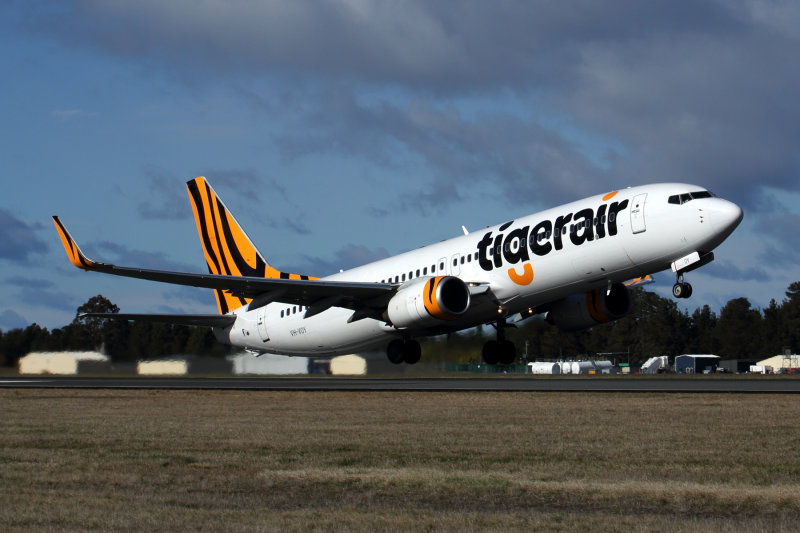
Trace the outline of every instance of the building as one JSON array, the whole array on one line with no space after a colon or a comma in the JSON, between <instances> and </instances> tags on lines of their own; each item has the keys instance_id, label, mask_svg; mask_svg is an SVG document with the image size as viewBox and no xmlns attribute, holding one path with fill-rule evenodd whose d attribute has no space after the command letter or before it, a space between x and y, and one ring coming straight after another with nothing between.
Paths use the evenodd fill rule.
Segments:
<instances>
[{"instance_id":1,"label":"building","mask_svg":"<svg viewBox=\"0 0 800 533\"><path fill-rule=\"evenodd\" d=\"M334 375L367 375L367 362L365 358L357 355L351 354L330 358L330 373Z\"/></svg>"},{"instance_id":2,"label":"building","mask_svg":"<svg viewBox=\"0 0 800 533\"><path fill-rule=\"evenodd\" d=\"M675 373L698 374L715 372L720 363L720 357L715 355L707 354L686 354L675 357Z\"/></svg>"},{"instance_id":3,"label":"building","mask_svg":"<svg viewBox=\"0 0 800 533\"><path fill-rule=\"evenodd\" d=\"M42 374L71 375L91 373L107 373L111 371L111 363L108 356L95 352L32 352L18 360L19 374Z\"/></svg>"},{"instance_id":4,"label":"building","mask_svg":"<svg viewBox=\"0 0 800 533\"><path fill-rule=\"evenodd\" d=\"M752 364L759 366L771 367L774 372L778 372L797 371L800 367L800 355L794 354L788 354L784 355L777 355Z\"/></svg>"},{"instance_id":5,"label":"building","mask_svg":"<svg viewBox=\"0 0 800 533\"><path fill-rule=\"evenodd\" d=\"M300 375L309 374L311 361L308 357L294 357L282 355L270 354L264 354L257 357L250 353L243 352L227 357L233 367L233 373L239 375L243 374L256 375Z\"/></svg>"},{"instance_id":6,"label":"building","mask_svg":"<svg viewBox=\"0 0 800 533\"><path fill-rule=\"evenodd\" d=\"M736 359L731 359L727 360L720 361L719 368L724 369L728 373L746 373L750 371L750 366L758 364L754 360Z\"/></svg>"},{"instance_id":7,"label":"building","mask_svg":"<svg viewBox=\"0 0 800 533\"><path fill-rule=\"evenodd\" d=\"M198 374L229 374L232 370L232 363L224 358L214 357L184 356L177 355L151 360L142 360L137 363L137 373L141 375L175 375Z\"/></svg>"}]
</instances>

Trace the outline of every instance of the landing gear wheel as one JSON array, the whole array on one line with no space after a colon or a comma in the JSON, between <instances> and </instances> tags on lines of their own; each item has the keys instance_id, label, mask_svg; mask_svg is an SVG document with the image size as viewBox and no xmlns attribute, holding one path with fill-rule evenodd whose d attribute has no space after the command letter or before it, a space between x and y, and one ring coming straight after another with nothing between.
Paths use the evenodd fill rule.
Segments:
<instances>
[{"instance_id":1,"label":"landing gear wheel","mask_svg":"<svg viewBox=\"0 0 800 533\"><path fill-rule=\"evenodd\" d=\"M420 360L421 356L421 349L420 344L414 340L410 340L404 343L403 352L403 359L405 363L410 364L415 364Z\"/></svg>"},{"instance_id":2,"label":"landing gear wheel","mask_svg":"<svg viewBox=\"0 0 800 533\"><path fill-rule=\"evenodd\" d=\"M683 298L684 292L684 285L685 284L678 282L674 284L672 289L672 293L675 298Z\"/></svg>"},{"instance_id":3,"label":"landing gear wheel","mask_svg":"<svg viewBox=\"0 0 800 533\"><path fill-rule=\"evenodd\" d=\"M692 294L692 287L689 283L681 282L677 282L673 287L672 291L674 298L689 298Z\"/></svg>"},{"instance_id":4,"label":"landing gear wheel","mask_svg":"<svg viewBox=\"0 0 800 533\"><path fill-rule=\"evenodd\" d=\"M485 343L482 350L482 357L485 363L490 365L494 365L498 363L500 354L500 345L497 341L491 340Z\"/></svg>"},{"instance_id":5,"label":"landing gear wheel","mask_svg":"<svg viewBox=\"0 0 800 533\"><path fill-rule=\"evenodd\" d=\"M508 365L512 364L516 358L516 348L513 342L507 340L503 340L499 345L499 362L504 365Z\"/></svg>"},{"instance_id":6,"label":"landing gear wheel","mask_svg":"<svg viewBox=\"0 0 800 533\"><path fill-rule=\"evenodd\" d=\"M399 364L403 363L405 359L404 356L405 351L404 348L404 342L399 339L393 339L388 345L387 350L387 354L389 361L395 364Z\"/></svg>"}]
</instances>

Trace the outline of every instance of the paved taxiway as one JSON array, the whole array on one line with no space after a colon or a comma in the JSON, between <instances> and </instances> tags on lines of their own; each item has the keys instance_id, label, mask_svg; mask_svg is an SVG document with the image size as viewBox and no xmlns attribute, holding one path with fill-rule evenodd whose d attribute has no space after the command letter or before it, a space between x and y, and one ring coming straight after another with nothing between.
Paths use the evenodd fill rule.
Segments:
<instances>
[{"instance_id":1,"label":"paved taxiway","mask_svg":"<svg viewBox=\"0 0 800 533\"><path fill-rule=\"evenodd\" d=\"M208 377L204 378L184 377L36 377L0 378L0 388L130 389L221 390L370 391L496 391L565 392L652 392L679 393L800 393L800 379L788 377L774 377L752 376L744 378L722 377L630 377L544 378L522 377L426 378L357 378L321 377Z\"/></svg>"}]
</instances>

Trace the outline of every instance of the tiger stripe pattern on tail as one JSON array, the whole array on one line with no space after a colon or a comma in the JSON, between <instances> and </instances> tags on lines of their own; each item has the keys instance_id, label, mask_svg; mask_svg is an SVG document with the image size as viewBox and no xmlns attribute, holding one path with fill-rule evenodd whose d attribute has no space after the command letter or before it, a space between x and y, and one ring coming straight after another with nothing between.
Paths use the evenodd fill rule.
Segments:
<instances>
[{"instance_id":1,"label":"tiger stripe pattern on tail","mask_svg":"<svg viewBox=\"0 0 800 533\"><path fill-rule=\"evenodd\" d=\"M218 275L307 280L319 279L313 277L282 272L270 266L264 259L209 184L201 176L187 182L187 187L209 272ZM234 295L226 290L214 289L220 313L225 314L231 310L249 304L252 299Z\"/></svg>"}]
</instances>

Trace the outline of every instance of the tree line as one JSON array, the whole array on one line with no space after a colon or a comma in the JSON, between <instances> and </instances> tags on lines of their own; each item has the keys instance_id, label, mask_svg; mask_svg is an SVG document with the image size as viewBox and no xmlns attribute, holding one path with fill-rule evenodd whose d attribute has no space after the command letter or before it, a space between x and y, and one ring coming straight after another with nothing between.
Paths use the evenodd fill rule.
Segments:
<instances>
[{"instance_id":1,"label":"tree line","mask_svg":"<svg viewBox=\"0 0 800 533\"><path fill-rule=\"evenodd\" d=\"M80 316L86 313L118 313L120 308L100 294L91 298L77 309L75 317L69 325L51 331L34 323L23 329L14 329L7 332L0 331L0 362L7 366L15 366L19 358L33 351L100 351L115 361L134 361L166 355L183 354L222 356L227 355L229 347L217 342L210 328L156 323L141 321L132 322Z\"/></svg>"},{"instance_id":2,"label":"tree line","mask_svg":"<svg viewBox=\"0 0 800 533\"><path fill-rule=\"evenodd\" d=\"M633 311L622 319L577 332L562 332L538 316L521 322L517 328L507 330L507 336L516 343L521 360L601 357L623 362L640 363L652 356L700 353L720 355L723 359L760 359L779 354L788 349L795 353L800 349L800 281L788 285L784 300L779 303L774 300L764 309L753 308L747 298L736 298L728 301L717 314L706 305L691 312L679 310L676 302L640 288L632 289ZM218 343L209 328L153 323L141 321L133 322L82 317L87 312L118 312L119 308L100 294L91 298L77 309L75 319L65 327L49 330L34 323L26 328L0 332L0 362L13 367L19 358L32 351L97 350L109 355L115 361L133 361L165 355L184 354L223 356L230 352L229 347ZM482 343L496 335L492 326L483 326L461 333L422 340L424 360L430 362L479 362Z\"/></svg>"},{"instance_id":3,"label":"tree line","mask_svg":"<svg viewBox=\"0 0 800 533\"><path fill-rule=\"evenodd\" d=\"M765 309L753 308L747 297L728 300L717 315L707 304L691 312L679 309L676 301L639 288L632 289L633 308L631 313L622 319L577 332L562 332L539 316L520 322L517 329L507 329L507 337L516 343L520 360L548 360L596 357L620 362L642 363L652 356L691 354L713 354L725 359L747 359L758 360L780 354L787 349L796 354L800 348L800 281L788 285L784 298L780 303L773 299ZM438 360L451 362L480 362L482 343L496 334L492 326L484 326L468 333L430 339L423 343L423 353L426 358L432 353Z\"/></svg>"}]
</instances>

